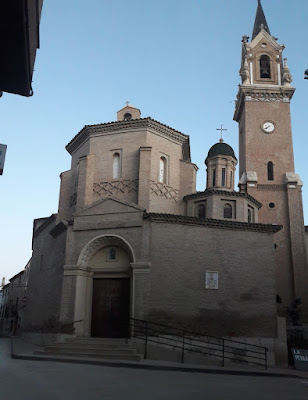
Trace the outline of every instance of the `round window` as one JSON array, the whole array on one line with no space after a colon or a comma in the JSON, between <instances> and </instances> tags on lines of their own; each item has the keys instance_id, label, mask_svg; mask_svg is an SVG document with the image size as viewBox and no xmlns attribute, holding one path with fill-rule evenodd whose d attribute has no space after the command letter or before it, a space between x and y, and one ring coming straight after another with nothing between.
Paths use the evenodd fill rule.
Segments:
<instances>
[{"instance_id":1,"label":"round window","mask_svg":"<svg viewBox=\"0 0 308 400\"><path fill-rule=\"evenodd\" d=\"M275 206L275 204L271 202L270 204L269 202L269 206L272 210Z\"/></svg>"}]
</instances>

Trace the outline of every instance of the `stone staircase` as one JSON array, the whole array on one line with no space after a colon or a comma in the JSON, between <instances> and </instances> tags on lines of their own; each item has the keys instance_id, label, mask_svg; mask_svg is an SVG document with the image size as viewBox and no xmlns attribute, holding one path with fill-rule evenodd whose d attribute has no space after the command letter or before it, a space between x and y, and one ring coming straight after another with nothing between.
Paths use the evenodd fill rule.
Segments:
<instances>
[{"instance_id":1,"label":"stone staircase","mask_svg":"<svg viewBox=\"0 0 308 400\"><path fill-rule=\"evenodd\" d=\"M42 355L49 355L62 357L83 358L105 359L114 360L118 360L141 361L141 355L137 353L128 339L82 338L69 338L61 342L56 343L52 345L44 347L43 351L36 351L35 354Z\"/></svg>"}]
</instances>

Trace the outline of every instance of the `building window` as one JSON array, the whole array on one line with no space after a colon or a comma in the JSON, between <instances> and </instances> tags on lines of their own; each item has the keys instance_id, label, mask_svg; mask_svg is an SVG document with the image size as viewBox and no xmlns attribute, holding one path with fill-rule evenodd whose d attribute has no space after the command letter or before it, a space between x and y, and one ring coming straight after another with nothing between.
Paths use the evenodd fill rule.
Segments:
<instances>
[{"instance_id":1,"label":"building window","mask_svg":"<svg viewBox=\"0 0 308 400\"><path fill-rule=\"evenodd\" d=\"M234 187L233 186L233 171L230 171L230 188Z\"/></svg>"},{"instance_id":2,"label":"building window","mask_svg":"<svg viewBox=\"0 0 308 400\"><path fill-rule=\"evenodd\" d=\"M198 218L202 218L205 219L206 217L206 208L204 204L198 204L197 209L197 214Z\"/></svg>"},{"instance_id":3,"label":"building window","mask_svg":"<svg viewBox=\"0 0 308 400\"><path fill-rule=\"evenodd\" d=\"M270 162L268 162L267 166L267 170L268 180L272 180L270 181L274 180L274 173L273 164L270 160Z\"/></svg>"},{"instance_id":4,"label":"building window","mask_svg":"<svg viewBox=\"0 0 308 400\"><path fill-rule=\"evenodd\" d=\"M248 223L254 223L255 221L254 214L254 210L253 208L249 206L248 209Z\"/></svg>"},{"instance_id":5,"label":"building window","mask_svg":"<svg viewBox=\"0 0 308 400\"><path fill-rule=\"evenodd\" d=\"M265 55L262 55L260 59L260 78L271 78L270 60L269 56Z\"/></svg>"},{"instance_id":6,"label":"building window","mask_svg":"<svg viewBox=\"0 0 308 400\"><path fill-rule=\"evenodd\" d=\"M222 187L226 186L226 181L225 183L226 179L226 169L224 168L222 168L222 173L221 182L221 186L224 186Z\"/></svg>"},{"instance_id":7,"label":"building window","mask_svg":"<svg viewBox=\"0 0 308 400\"><path fill-rule=\"evenodd\" d=\"M161 158L160 156L159 169L159 182L163 183L167 183L167 162L166 158L162 156Z\"/></svg>"},{"instance_id":8,"label":"building window","mask_svg":"<svg viewBox=\"0 0 308 400\"><path fill-rule=\"evenodd\" d=\"M224 218L228 218L231 219L232 217L232 205L228 203L227 202L224 206L224 208L223 212Z\"/></svg>"},{"instance_id":9,"label":"building window","mask_svg":"<svg viewBox=\"0 0 308 400\"><path fill-rule=\"evenodd\" d=\"M110 247L109 249L108 247L107 254L107 261L116 261L117 259L117 251L115 247Z\"/></svg>"},{"instance_id":10,"label":"building window","mask_svg":"<svg viewBox=\"0 0 308 400\"><path fill-rule=\"evenodd\" d=\"M215 186L216 184L216 169L213 169L212 176L212 186Z\"/></svg>"},{"instance_id":11,"label":"building window","mask_svg":"<svg viewBox=\"0 0 308 400\"><path fill-rule=\"evenodd\" d=\"M120 154L116 152L113 156L113 179L119 179L120 177L120 162L121 162L120 158Z\"/></svg>"},{"instance_id":12,"label":"building window","mask_svg":"<svg viewBox=\"0 0 308 400\"><path fill-rule=\"evenodd\" d=\"M130 113L125 113L124 116L124 121L130 121L132 118L132 114Z\"/></svg>"}]
</instances>

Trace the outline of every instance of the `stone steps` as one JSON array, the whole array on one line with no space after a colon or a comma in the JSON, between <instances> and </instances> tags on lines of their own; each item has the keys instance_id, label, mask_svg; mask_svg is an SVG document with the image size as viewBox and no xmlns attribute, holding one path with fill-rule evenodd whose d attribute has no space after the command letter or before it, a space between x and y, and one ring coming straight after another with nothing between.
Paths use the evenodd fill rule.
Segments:
<instances>
[{"instance_id":1,"label":"stone steps","mask_svg":"<svg viewBox=\"0 0 308 400\"><path fill-rule=\"evenodd\" d=\"M81 357L108 359L121 360L140 361L141 357L132 346L128 339L81 338L68 338L61 342L48 346L44 347L43 351L36 351L35 354L42 355L65 356L76 358Z\"/></svg>"}]
</instances>

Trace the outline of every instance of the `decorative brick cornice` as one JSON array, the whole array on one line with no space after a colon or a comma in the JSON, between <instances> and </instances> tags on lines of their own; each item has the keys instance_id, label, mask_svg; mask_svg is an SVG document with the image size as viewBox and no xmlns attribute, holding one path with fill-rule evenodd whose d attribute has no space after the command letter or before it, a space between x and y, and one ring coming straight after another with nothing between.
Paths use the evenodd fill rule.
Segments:
<instances>
[{"instance_id":1,"label":"decorative brick cornice","mask_svg":"<svg viewBox=\"0 0 308 400\"><path fill-rule=\"evenodd\" d=\"M234 120L238 122L241 114L241 111L245 102L253 101L264 102L285 102L289 103L294 93L295 89L294 87L288 87L276 85L249 85L245 86L241 85L238 92L237 97L234 116Z\"/></svg>"},{"instance_id":2,"label":"decorative brick cornice","mask_svg":"<svg viewBox=\"0 0 308 400\"><path fill-rule=\"evenodd\" d=\"M179 143L182 145L189 141L189 136L182 133L149 117L148 118L138 119L127 121L117 121L108 123L92 125L87 125L66 145L66 150L71 154L83 143L91 136L101 135L130 130L150 129ZM189 158L190 154L185 156Z\"/></svg>"},{"instance_id":3,"label":"decorative brick cornice","mask_svg":"<svg viewBox=\"0 0 308 400\"><path fill-rule=\"evenodd\" d=\"M196 198L212 196L213 195L217 195L227 197L238 197L245 198L256 205L258 208L262 208L262 204L249 194L240 192L224 190L212 189L206 189L206 190L202 192L198 192L184 196L184 200L188 200Z\"/></svg>"},{"instance_id":4,"label":"decorative brick cornice","mask_svg":"<svg viewBox=\"0 0 308 400\"><path fill-rule=\"evenodd\" d=\"M260 191L286 191L286 185L282 184L257 184L257 190Z\"/></svg>"},{"instance_id":5,"label":"decorative brick cornice","mask_svg":"<svg viewBox=\"0 0 308 400\"><path fill-rule=\"evenodd\" d=\"M152 222L163 223L183 224L188 225L197 225L206 226L210 228L226 229L233 230L239 230L259 232L268 233L276 233L282 229L281 225L262 224L256 223L249 223L233 221L226 220L208 219L202 219L195 217L171 214L154 213L150 213L144 212L144 218L148 219Z\"/></svg>"}]
</instances>

